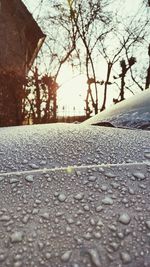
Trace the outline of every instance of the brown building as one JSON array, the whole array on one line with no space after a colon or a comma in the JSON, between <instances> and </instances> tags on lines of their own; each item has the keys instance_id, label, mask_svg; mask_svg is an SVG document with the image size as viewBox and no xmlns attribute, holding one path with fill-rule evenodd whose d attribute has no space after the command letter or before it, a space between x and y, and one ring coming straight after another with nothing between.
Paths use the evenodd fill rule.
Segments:
<instances>
[{"instance_id":1,"label":"brown building","mask_svg":"<svg viewBox=\"0 0 150 267\"><path fill-rule=\"evenodd\" d=\"M18 125L22 123L21 112L22 106L23 86L22 86L26 75L28 71L32 65L35 58L45 38L45 36L39 27L26 7L21 0L0 0L0 126Z\"/></svg>"}]
</instances>

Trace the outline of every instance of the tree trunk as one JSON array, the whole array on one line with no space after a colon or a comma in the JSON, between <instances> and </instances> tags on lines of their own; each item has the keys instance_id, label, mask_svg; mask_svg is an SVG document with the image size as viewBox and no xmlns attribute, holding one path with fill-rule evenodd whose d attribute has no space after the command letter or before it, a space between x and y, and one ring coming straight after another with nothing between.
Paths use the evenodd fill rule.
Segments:
<instances>
[{"instance_id":1,"label":"tree trunk","mask_svg":"<svg viewBox=\"0 0 150 267\"><path fill-rule=\"evenodd\" d=\"M126 74L125 70L122 71L121 82L120 95L120 101L122 101L126 98L124 98L124 93L125 79L125 74Z\"/></svg>"},{"instance_id":2,"label":"tree trunk","mask_svg":"<svg viewBox=\"0 0 150 267\"><path fill-rule=\"evenodd\" d=\"M39 69L35 68L35 72L34 74L35 80L36 94L36 105L37 113L36 111L37 115L37 123L40 123L41 121L41 111L40 104L41 106L40 99L40 88L38 78L38 70Z\"/></svg>"},{"instance_id":3,"label":"tree trunk","mask_svg":"<svg viewBox=\"0 0 150 267\"><path fill-rule=\"evenodd\" d=\"M147 70L147 74L146 79L145 89L148 89L150 85L150 44L148 48L149 62L149 66Z\"/></svg>"},{"instance_id":4,"label":"tree trunk","mask_svg":"<svg viewBox=\"0 0 150 267\"><path fill-rule=\"evenodd\" d=\"M100 111L103 111L106 107L107 92L107 87L109 82L112 66L112 64L109 60L107 68L107 76L104 86L104 97L102 106Z\"/></svg>"}]
</instances>

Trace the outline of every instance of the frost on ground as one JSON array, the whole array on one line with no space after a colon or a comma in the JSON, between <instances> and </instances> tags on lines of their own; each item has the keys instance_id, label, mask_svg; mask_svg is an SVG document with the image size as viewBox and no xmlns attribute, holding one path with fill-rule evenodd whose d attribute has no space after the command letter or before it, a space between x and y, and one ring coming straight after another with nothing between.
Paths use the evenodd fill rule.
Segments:
<instances>
[{"instance_id":1,"label":"frost on ground","mask_svg":"<svg viewBox=\"0 0 150 267\"><path fill-rule=\"evenodd\" d=\"M119 166L115 165L104 167L94 166L90 168L85 167L79 168L74 167L71 172L67 172L68 168L64 169L35 171L34 175L29 173L11 174L0 175L0 186L1 190L0 199L1 206L0 211L0 267L13 266L43 266L84 267L88 266L105 267L127 266L132 267L149 266L150 262L150 246L149 242L150 230L150 205L149 207L150 168L149 164L133 165L128 164Z\"/></svg>"}]
</instances>

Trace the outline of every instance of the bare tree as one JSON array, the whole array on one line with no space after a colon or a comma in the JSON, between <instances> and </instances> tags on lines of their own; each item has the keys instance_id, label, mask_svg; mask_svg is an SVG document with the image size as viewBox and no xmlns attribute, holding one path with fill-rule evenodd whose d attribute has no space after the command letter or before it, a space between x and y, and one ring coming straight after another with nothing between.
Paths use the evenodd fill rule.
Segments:
<instances>
[{"instance_id":1,"label":"bare tree","mask_svg":"<svg viewBox=\"0 0 150 267\"><path fill-rule=\"evenodd\" d=\"M50 7L50 12L46 14L42 14L42 18L40 17L40 13L38 12L39 23L42 22L41 26L46 34L47 36L46 40L32 69L29 76L29 81L26 91L30 93L26 97L27 101L24 101L24 105L28 105L24 110L28 111L29 114L32 113L33 122L38 122L38 123L51 121L56 121L57 113L57 91L59 87L57 80L60 72L63 65L70 60L74 51L76 47L76 43L77 31L74 26L70 19L70 15L68 12L68 8L64 8L64 6L53 3ZM38 7L40 9L43 1L41 1ZM53 104L49 105L51 101Z\"/></svg>"},{"instance_id":2,"label":"bare tree","mask_svg":"<svg viewBox=\"0 0 150 267\"><path fill-rule=\"evenodd\" d=\"M123 58L120 62L121 72L118 78L120 78L121 80L120 90L119 95L117 99L115 98L113 98L113 101L115 104L124 100L125 98L124 93L125 95L125 78L127 73L130 68L130 71L132 67L136 62L136 58L132 57L128 59L128 65L124 59ZM117 77L114 76L114 79L117 79Z\"/></svg>"},{"instance_id":3,"label":"bare tree","mask_svg":"<svg viewBox=\"0 0 150 267\"><path fill-rule=\"evenodd\" d=\"M124 82L123 80L128 70L130 70L131 77L134 82L141 89L139 90L143 90L143 88L139 83L134 76L133 71L130 64L134 62L131 62L134 57L132 53L141 45L145 42L145 37L147 36L147 32L148 20L142 22L140 26L140 28L136 20L136 23L133 18L130 21L129 25L124 24L121 20L118 25L118 29L117 31L114 25L115 32L112 31L112 41L111 46L108 44L110 41L110 35L107 36L109 40L103 39L105 40L100 41L100 45L99 50L100 53L106 61L107 65L107 71L106 78L104 84L104 97L102 106L100 110L102 111L106 108L106 104L108 85L113 84L113 81L110 82L111 74L114 68L114 65L119 62L121 57L126 57L128 63L128 67L125 62L126 61L122 61L122 64L124 63L124 67L122 66L122 73L121 75L122 79L122 83L120 89L121 98L123 101L124 95ZM112 47L113 42L114 44L114 48L112 48Z\"/></svg>"},{"instance_id":4,"label":"bare tree","mask_svg":"<svg viewBox=\"0 0 150 267\"><path fill-rule=\"evenodd\" d=\"M98 41L102 39L110 30L108 26L110 19L107 14L104 10L108 2L106 1L100 1L96 0L91 2L91 1L71 1L68 0L70 10L71 18L73 21L77 31L80 40L83 45L85 52L85 65L87 78L87 82L88 86L86 100L86 113L88 117L92 111L89 106L89 102L91 99L92 104L95 114L99 113L98 112L98 91L96 79L96 72L93 57L94 52ZM92 92L92 84L94 85L95 93L95 99Z\"/></svg>"},{"instance_id":5,"label":"bare tree","mask_svg":"<svg viewBox=\"0 0 150 267\"><path fill-rule=\"evenodd\" d=\"M32 123L40 123L55 122L56 120L56 94L58 89L58 85L55 81L54 77L49 76L45 74L46 75L40 75L37 67L34 68L32 76L29 77L28 82L26 88L26 100L24 104L24 116L27 121L28 119L28 124L31 120Z\"/></svg>"},{"instance_id":6,"label":"bare tree","mask_svg":"<svg viewBox=\"0 0 150 267\"><path fill-rule=\"evenodd\" d=\"M38 74L41 72L39 79L41 83L41 77L45 75L52 78L56 85L58 80L61 70L64 65L70 66L80 72L86 74L87 80L87 92L85 101L86 105L85 110L88 117L93 112L98 113L99 108L102 112L106 107L108 88L111 84L115 88L116 84L119 89L119 96L118 101L125 99L124 93L126 88L134 93L133 83L141 90L143 90L143 76L141 79L141 73L144 75L143 61L139 62L139 57L141 49L147 44L148 28L149 21L143 13L145 9L139 9L129 17L122 18L121 13L115 13L110 9L108 0L104 0L84 1L75 0L55 1L53 0L49 2L47 1L48 7L43 14L41 11L41 5L37 16L40 24L47 36L45 44L36 62L36 66L38 69ZM104 59L106 63L106 67L105 77L99 78L100 71L97 67L97 62L101 63L102 69ZM120 72L120 61L122 57L124 60L124 66ZM131 66L129 61L133 58L136 58L137 62ZM56 98L54 116L56 119L57 101L57 93ZM116 80L112 77L120 74L121 81L120 85L120 79ZM113 3L118 3L118 0L113 0ZM102 105L99 104L101 99L103 99ZM44 6L43 1L39 2ZM49 108L49 104L46 104L47 108ZM103 91L101 89L103 85Z\"/></svg>"}]
</instances>

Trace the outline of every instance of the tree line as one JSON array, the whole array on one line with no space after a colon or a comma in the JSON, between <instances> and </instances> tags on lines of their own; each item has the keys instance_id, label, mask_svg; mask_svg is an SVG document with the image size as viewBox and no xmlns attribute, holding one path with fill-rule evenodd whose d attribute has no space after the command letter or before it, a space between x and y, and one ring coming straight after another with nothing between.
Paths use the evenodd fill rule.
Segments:
<instances>
[{"instance_id":1,"label":"tree line","mask_svg":"<svg viewBox=\"0 0 150 267\"><path fill-rule=\"evenodd\" d=\"M132 95L141 90L148 89L150 84L150 62L149 27L150 25L148 13L150 8L149 1L139 0L138 7L124 11L124 1L120 0L114 0L110 1L106 0L60 0L58 1L40 0L35 12L33 14L47 36L44 44L24 84L23 113L23 119L27 119L32 118L32 123L43 123L57 120L57 93L60 87L58 80L62 67L67 64L77 74L82 74L86 75L87 83L85 87L86 92L85 107L85 113L87 118L105 109L110 88L118 92L118 95L114 94L112 101L115 104L125 99L125 95L128 90Z\"/></svg>"}]
</instances>

